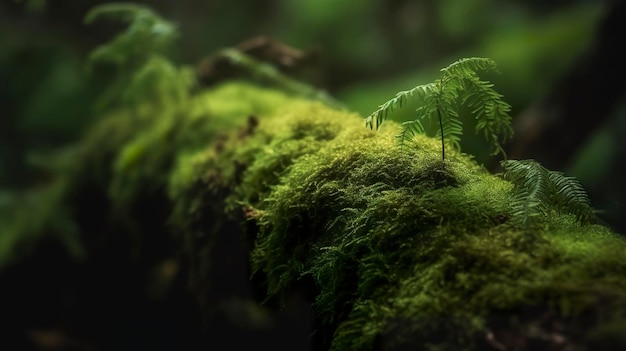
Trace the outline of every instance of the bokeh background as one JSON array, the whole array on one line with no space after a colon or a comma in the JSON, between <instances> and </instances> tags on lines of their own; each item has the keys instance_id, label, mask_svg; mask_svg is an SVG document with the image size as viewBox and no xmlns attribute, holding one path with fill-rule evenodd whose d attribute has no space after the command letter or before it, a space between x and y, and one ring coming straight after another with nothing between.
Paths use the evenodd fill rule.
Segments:
<instances>
[{"instance_id":1,"label":"bokeh background","mask_svg":"<svg viewBox=\"0 0 626 351\"><path fill-rule=\"evenodd\" d=\"M439 69L463 57L476 56L493 58L499 66L500 73L487 76L511 106L517 134L506 148L510 159L537 159L546 167L578 178L586 189L602 220L619 232L626 232L626 221L621 217L624 196L626 109L624 89L625 67L621 32L626 22L625 1L413 0L237 0L177 1L155 0L135 2L146 4L179 27L180 36L169 56L177 63L192 66L219 50L260 35L266 35L295 48L314 53L314 58L305 69L292 73L294 77L327 91L351 109L366 116L398 91L427 83L438 77ZM98 116L94 103L107 85L106 77L86 74L85 63L90 51L107 41L123 27L118 23L100 22L85 26L83 19L88 10L104 1L78 0L1 0L0 5L0 209L34 185L46 181L40 160L72 143ZM471 121L467 121L462 148L494 172L498 172L498 160L489 156L485 147L472 131ZM412 107L392 116L399 121L411 118Z\"/></svg>"}]
</instances>

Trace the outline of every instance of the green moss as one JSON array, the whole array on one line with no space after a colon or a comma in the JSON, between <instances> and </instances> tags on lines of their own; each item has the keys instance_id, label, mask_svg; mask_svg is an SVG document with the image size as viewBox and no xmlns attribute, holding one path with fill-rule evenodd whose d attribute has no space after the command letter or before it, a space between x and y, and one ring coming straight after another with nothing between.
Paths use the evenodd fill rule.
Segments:
<instances>
[{"instance_id":1,"label":"green moss","mask_svg":"<svg viewBox=\"0 0 626 351\"><path fill-rule=\"evenodd\" d=\"M259 229L251 259L254 272L266 277L268 301L280 301L296 289L311 289L307 282L313 281L316 315L322 326L319 333L333 349L369 349L380 342L391 347L417 341L434 349L472 349L490 326L494 315L514 315L520 309L545 306L562 318L572 318L595 310L598 303L606 299L616 300L619 308L624 309L624 265L620 259L626 252L624 241L604 227L578 225L573 217L554 213L539 229L532 231L517 227L510 219L510 183L486 172L465 155L457 154L442 163L438 142L420 135L400 151L393 137L399 130L395 124L377 134L364 130L361 117L342 112L321 112L319 107L311 114L301 113L303 106L291 106L280 113L281 128L273 128L274 136L266 135L244 178L243 195L254 208L252 213Z\"/></svg>"},{"instance_id":2,"label":"green moss","mask_svg":"<svg viewBox=\"0 0 626 351\"><path fill-rule=\"evenodd\" d=\"M520 228L511 218L511 183L479 166L470 156L452 150L442 162L440 141L419 135L399 146L395 137L401 126L387 122L378 133L366 128L362 116L241 82L231 82L191 96L185 105L152 106L144 103L106 117L92 129L78 145L76 163L59 174L60 185L36 211L37 219L16 221L14 226L1 227L0 244L0 268L19 254L9 253L21 239L36 241L48 235L71 239L67 250L80 254L83 241L92 249L106 236L132 236L154 264L165 261L149 247L164 236L172 236L189 262L180 266L191 279L190 287L208 306L214 282L209 279L221 268L213 262L216 237L243 234L254 244L249 255L254 284L262 282L268 307L284 302L294 291L302 291L314 300L315 337L321 349L391 349L406 348L456 350L480 348L487 334L501 326L523 333L526 329L557 332L536 322L544 316L565 326L562 332L571 342L596 345L608 334L616 346L625 340L614 332L626 319L625 241L603 226L578 224L574 216L561 214L555 209L534 228Z\"/></svg>"},{"instance_id":3,"label":"green moss","mask_svg":"<svg viewBox=\"0 0 626 351\"><path fill-rule=\"evenodd\" d=\"M230 198L230 202L242 202L251 206L255 205L265 197L272 186L277 185L284 174L301 156L312 154L316 152L325 144L341 133L345 133L342 129L346 127L345 120L346 113L341 111L329 108L323 104L297 100L288 104L283 104L272 117L262 120L254 136L233 155L237 162L246 165L246 169L242 176L241 183Z\"/></svg>"}]
</instances>

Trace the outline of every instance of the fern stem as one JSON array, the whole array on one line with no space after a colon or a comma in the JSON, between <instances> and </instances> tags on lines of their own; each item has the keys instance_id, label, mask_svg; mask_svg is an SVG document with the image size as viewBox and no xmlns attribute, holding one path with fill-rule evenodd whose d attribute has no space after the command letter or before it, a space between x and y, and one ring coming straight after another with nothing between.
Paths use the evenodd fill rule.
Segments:
<instances>
[{"instance_id":1,"label":"fern stem","mask_svg":"<svg viewBox=\"0 0 626 351\"><path fill-rule=\"evenodd\" d=\"M444 131L441 113L441 109L439 107L439 100L437 100L437 104L438 108L437 109L437 113L439 121L440 131L441 135L442 155L442 161L445 161L445 150L444 135Z\"/></svg>"}]
</instances>

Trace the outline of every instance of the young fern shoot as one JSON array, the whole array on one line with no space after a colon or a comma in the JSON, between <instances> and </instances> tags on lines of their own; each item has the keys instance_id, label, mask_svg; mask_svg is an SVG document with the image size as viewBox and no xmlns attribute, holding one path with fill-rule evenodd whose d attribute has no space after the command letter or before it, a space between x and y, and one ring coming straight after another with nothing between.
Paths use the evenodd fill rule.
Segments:
<instances>
[{"instance_id":1,"label":"young fern shoot","mask_svg":"<svg viewBox=\"0 0 626 351\"><path fill-rule=\"evenodd\" d=\"M421 121L431 118L436 118L440 128L436 136L441 139L442 147L442 159L445 160L445 146L446 142L456 149L460 150L460 141L462 133L462 124L458 110L459 102L468 107L477 120L476 132L483 132L491 150L491 155L504 154L501 144L513 136L512 122L509 113L511 106L502 100L502 96L494 90L491 82L480 80L477 71L497 71L496 64L492 59L474 57L461 59L442 69L442 77L428 84L418 86L410 90L398 92L394 98L384 103L366 119L366 126L377 130L393 111L404 106L409 99L415 99L420 102L415 120L404 122L402 131L398 136L402 145L406 139L416 134L423 134L425 130Z\"/></svg>"}]
</instances>

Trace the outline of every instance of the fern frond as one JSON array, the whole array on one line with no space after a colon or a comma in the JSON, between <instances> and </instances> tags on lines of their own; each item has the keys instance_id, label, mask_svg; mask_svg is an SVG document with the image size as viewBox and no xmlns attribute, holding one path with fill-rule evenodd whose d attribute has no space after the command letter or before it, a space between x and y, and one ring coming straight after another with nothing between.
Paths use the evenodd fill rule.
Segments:
<instances>
[{"instance_id":1,"label":"fern frond","mask_svg":"<svg viewBox=\"0 0 626 351\"><path fill-rule=\"evenodd\" d=\"M403 128L399 134L395 136L400 142L401 148L403 147L405 141L415 135L420 134L424 134L425 132L424 126L422 124L419 120L413 120L411 121L406 121L402 123Z\"/></svg>"},{"instance_id":2,"label":"fern frond","mask_svg":"<svg viewBox=\"0 0 626 351\"><path fill-rule=\"evenodd\" d=\"M536 217L546 214L549 194L553 193L552 186L549 175L547 170L536 162L532 160L509 160L500 162L505 171L504 177L512 182L514 186L514 193L512 197L511 205L513 217L517 219L522 225L526 226Z\"/></svg>"},{"instance_id":3,"label":"fern frond","mask_svg":"<svg viewBox=\"0 0 626 351\"><path fill-rule=\"evenodd\" d=\"M522 225L528 225L536 217L547 214L549 208L554 208L561 212L574 214L579 222L584 223L593 217L593 211L588 196L579 182L573 177L566 177L561 172L551 171L547 169L534 160L505 160L500 163L505 170L504 177L512 182L514 187L511 204L513 217L517 219Z\"/></svg>"},{"instance_id":4,"label":"fern frond","mask_svg":"<svg viewBox=\"0 0 626 351\"><path fill-rule=\"evenodd\" d=\"M452 90L451 93L446 94L442 94L441 98L437 99L438 103L438 109L437 113L441 116L446 116L441 118L439 131L435 135L443 140L447 138L447 142L456 150L460 150L460 142L463 131L463 124L456 109L455 103L456 97L455 90Z\"/></svg>"},{"instance_id":5,"label":"fern frond","mask_svg":"<svg viewBox=\"0 0 626 351\"><path fill-rule=\"evenodd\" d=\"M505 142L512 137L513 133L512 124L512 120L509 114L511 106L502 99L502 95L496 92L493 88L493 84L481 80L477 77L471 77L464 81L465 90L468 94L463 97L463 103L470 108L477 121L476 128L477 133L483 131L485 138L489 144L492 156L500 153L505 154L500 144Z\"/></svg>"},{"instance_id":6,"label":"fern frond","mask_svg":"<svg viewBox=\"0 0 626 351\"><path fill-rule=\"evenodd\" d=\"M593 209L589 198L583 187L576 178L565 176L562 172L552 171L549 174L552 183L556 186L556 205L563 209L567 210L576 216L577 220L584 223L590 220L593 216Z\"/></svg>"},{"instance_id":7,"label":"fern frond","mask_svg":"<svg viewBox=\"0 0 626 351\"><path fill-rule=\"evenodd\" d=\"M380 107L366 118L366 126L374 130L378 130L380 126L395 109L402 108L407 102L409 97L417 96L419 98L423 99L423 98L431 95L435 90L435 83L428 83L430 84L421 85L409 90L398 92L395 97L379 106Z\"/></svg>"},{"instance_id":8,"label":"fern frond","mask_svg":"<svg viewBox=\"0 0 626 351\"><path fill-rule=\"evenodd\" d=\"M476 71L493 71L497 72L497 67L495 61L491 59L487 58L473 57L468 58L463 58L454 62L445 68L441 69L445 78L446 76L453 77L461 77L465 79L468 79L476 76Z\"/></svg>"},{"instance_id":9,"label":"fern frond","mask_svg":"<svg viewBox=\"0 0 626 351\"><path fill-rule=\"evenodd\" d=\"M105 18L113 19L128 23L128 28L106 44L94 49L89 58L89 63L96 63L103 62L121 65L137 61L141 64L152 54L166 48L178 35L178 29L174 24L162 18L149 7L132 3L111 3L99 5L93 8L88 12L84 19L84 24L90 24L97 20Z\"/></svg>"},{"instance_id":10,"label":"fern frond","mask_svg":"<svg viewBox=\"0 0 626 351\"><path fill-rule=\"evenodd\" d=\"M479 78L477 72L489 70L497 71L495 63L492 59L472 57L459 60L442 69L442 77L429 84L421 85L409 90L400 92L392 99L386 102L366 118L366 127L377 130L381 125L395 109L403 107L409 98L419 99L420 107L416 109L417 115L415 120L420 122L425 119L437 119L440 127L436 135L442 139L442 158L445 159L445 138L453 148L459 150L462 133L462 123L459 117L457 101L468 105L472 113L478 121L476 127L477 132L482 131L491 149L491 154L495 155L500 153L504 155L504 151L500 143L505 141L511 137L513 133L511 118L508 114L510 107L494 89L492 84ZM401 133L399 138L402 142L415 133L413 129L405 130ZM406 129L410 124L402 124Z\"/></svg>"},{"instance_id":11,"label":"fern frond","mask_svg":"<svg viewBox=\"0 0 626 351\"><path fill-rule=\"evenodd\" d=\"M415 120L420 121L428 120L429 119L433 119L437 117L437 112L440 107L434 93L423 97L421 105L416 110L416 116Z\"/></svg>"},{"instance_id":12,"label":"fern frond","mask_svg":"<svg viewBox=\"0 0 626 351\"><path fill-rule=\"evenodd\" d=\"M113 74L111 80L96 103L97 111L120 103L133 105L144 99L151 99L163 105L176 104L183 101L193 83L191 72L177 67L166 58L165 52L178 36L177 26L161 17L148 6L131 3L109 3L93 7L84 18L84 24L90 24L101 19L111 19L127 24L125 29L108 42L93 49L87 61L87 69L92 70L96 65L114 69L106 71Z\"/></svg>"}]
</instances>

